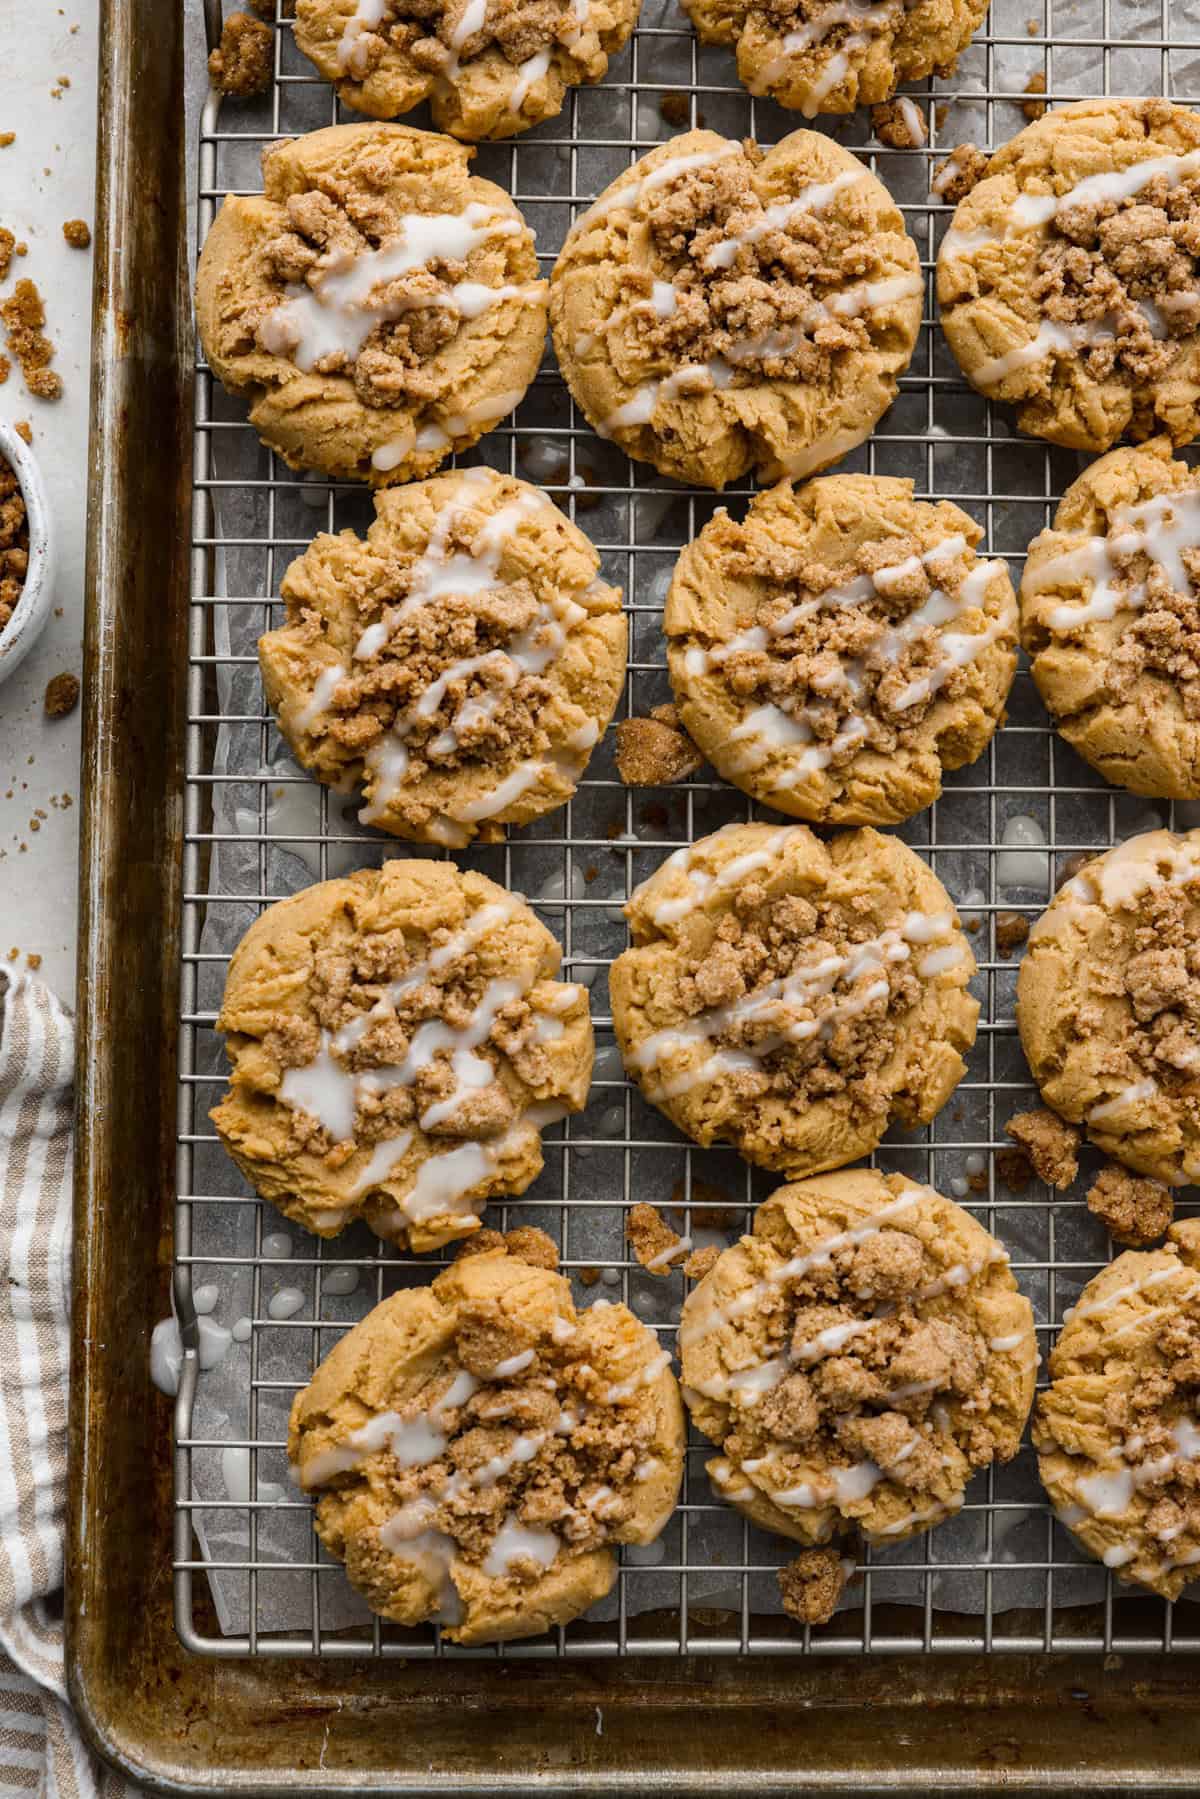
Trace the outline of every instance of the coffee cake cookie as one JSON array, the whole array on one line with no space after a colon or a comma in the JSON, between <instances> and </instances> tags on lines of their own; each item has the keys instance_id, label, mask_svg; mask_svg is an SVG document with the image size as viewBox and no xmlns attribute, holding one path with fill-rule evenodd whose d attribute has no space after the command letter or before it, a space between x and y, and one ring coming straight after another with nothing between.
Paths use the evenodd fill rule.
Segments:
<instances>
[{"instance_id":1,"label":"coffee cake cookie","mask_svg":"<svg viewBox=\"0 0 1200 1799\"><path fill-rule=\"evenodd\" d=\"M232 1067L229 1092L211 1114L223 1145L256 1190L290 1219L327 1238L360 1216L386 1241L421 1251L473 1233L489 1197L522 1193L543 1168L540 1129L584 1105L590 1084L593 1044L587 989L558 981L560 948L524 902L479 874L432 861L393 860L349 877L322 882L267 908L233 952L218 1022Z\"/></svg>"},{"instance_id":2,"label":"coffee cake cookie","mask_svg":"<svg viewBox=\"0 0 1200 1799\"><path fill-rule=\"evenodd\" d=\"M429 99L434 125L466 140L509 137L558 114L571 87L602 80L611 57L626 43L638 16L639 0L457 0L296 0L295 41L348 107L375 119L393 119Z\"/></svg>"},{"instance_id":3,"label":"coffee cake cookie","mask_svg":"<svg viewBox=\"0 0 1200 1799\"><path fill-rule=\"evenodd\" d=\"M359 819L409 839L462 846L483 827L527 823L567 801L618 700L625 671L626 630L619 591L598 578L599 556L589 541L536 487L477 467L375 495L376 519L364 540L351 531L321 535L286 572L281 587L289 622L259 639L259 655L266 694L298 762L335 789L361 782L367 798Z\"/></svg>"},{"instance_id":4,"label":"coffee cake cookie","mask_svg":"<svg viewBox=\"0 0 1200 1799\"><path fill-rule=\"evenodd\" d=\"M316 1495L316 1532L374 1611L405 1626L436 1619L453 1642L486 1643L536 1635L577 1616L612 1589L618 1544L648 1544L658 1536L674 1509L683 1471L684 1419L669 1354L624 1305L602 1302L577 1313L566 1279L494 1249L459 1259L427 1287L407 1289L385 1300L336 1345L293 1404L287 1449L302 1488Z\"/></svg>"},{"instance_id":5,"label":"coffee cake cookie","mask_svg":"<svg viewBox=\"0 0 1200 1799\"><path fill-rule=\"evenodd\" d=\"M1084 1126L1090 1139L1104 1152L1137 1171L1174 1185L1200 1180L1200 858L1200 830L1184 834L1156 831L1132 838L1087 865L1062 887L1031 932L1018 977L1017 1019L1024 1050L1045 1102L1063 1118Z\"/></svg>"},{"instance_id":6,"label":"coffee cake cookie","mask_svg":"<svg viewBox=\"0 0 1200 1799\"><path fill-rule=\"evenodd\" d=\"M579 405L596 431L670 476L718 489L756 466L762 479L815 472L863 442L892 399L912 353L921 319L923 286L917 252L886 189L856 158L821 134L797 130L769 151L694 130L657 147L614 182L573 225L552 275L551 318L559 365Z\"/></svg>"},{"instance_id":7,"label":"coffee cake cookie","mask_svg":"<svg viewBox=\"0 0 1200 1799\"><path fill-rule=\"evenodd\" d=\"M197 323L208 361L225 388L250 400L250 420L265 443L292 466L384 485L432 473L452 451L464 451L517 405L536 372L544 348L547 302L529 227L503 190L467 172L472 151L448 138L395 125L333 126L272 145L263 154L264 193L226 198L201 251L196 286Z\"/></svg>"},{"instance_id":8,"label":"coffee cake cookie","mask_svg":"<svg viewBox=\"0 0 1200 1799\"><path fill-rule=\"evenodd\" d=\"M719 510L679 559L665 609L669 670L683 725L718 771L761 802L816 823L895 823L937 799L944 771L976 760L996 729L1016 667L1016 604L1004 562L981 562L973 549L983 533L971 518L951 503L916 503L909 481L839 473L796 488L786 482L755 497L742 524Z\"/></svg>"},{"instance_id":9,"label":"coffee cake cookie","mask_svg":"<svg viewBox=\"0 0 1200 1799\"><path fill-rule=\"evenodd\" d=\"M986 12L986 0L845 0L729 0L683 0L702 43L735 46L738 74L752 94L766 96L810 119L821 113L846 113L887 100L901 83L952 74L959 54L966 47Z\"/></svg>"},{"instance_id":10,"label":"coffee cake cookie","mask_svg":"<svg viewBox=\"0 0 1200 1799\"><path fill-rule=\"evenodd\" d=\"M1103 452L1125 433L1141 441L1164 429L1177 446L1195 438L1200 425L1200 117L1170 101L1103 99L1057 109L1024 130L991 158L986 176L963 199L939 250L937 286L945 335L965 375L985 396L1013 403L1021 429L1070 448Z\"/></svg>"},{"instance_id":11,"label":"coffee cake cookie","mask_svg":"<svg viewBox=\"0 0 1200 1799\"><path fill-rule=\"evenodd\" d=\"M717 1491L757 1524L811 1545L856 1527L877 1547L903 1540L943 1520L962 1505L966 1483L977 1471L1015 1456L1033 1398L1038 1358L1030 1303L1018 1290L1003 1247L963 1209L928 1187L870 1170L852 1170L781 1187L755 1213L752 1233L724 1253L684 1303L679 1339L684 1397L694 1423L722 1452L706 1466Z\"/></svg>"},{"instance_id":12,"label":"coffee cake cookie","mask_svg":"<svg viewBox=\"0 0 1200 1799\"><path fill-rule=\"evenodd\" d=\"M978 1003L967 991L975 961L945 889L925 864L901 841L864 827L822 843L806 826L732 825L671 856L634 894L626 908L634 946L617 957L610 974L613 1023L625 1065L648 1099L699 1143L730 1142L750 1161L797 1176L837 1167L871 1151L894 1120L911 1127L932 1119L964 1073L963 1056L974 1040Z\"/></svg>"},{"instance_id":13,"label":"coffee cake cookie","mask_svg":"<svg viewBox=\"0 0 1200 1799\"><path fill-rule=\"evenodd\" d=\"M1169 440L1160 437L1139 448L1120 448L1091 464L1066 492L1051 529L1043 531L1031 546L1021 587L1022 638L1038 690L1067 742L1110 781L1143 795L1182 799L1200 796L1200 477L1184 463L1172 460Z\"/></svg>"},{"instance_id":14,"label":"coffee cake cookie","mask_svg":"<svg viewBox=\"0 0 1200 1799\"><path fill-rule=\"evenodd\" d=\"M1050 1384L1039 1400L1032 1431L1041 1475L1058 1519L1086 1549L1120 1577L1173 1600L1196 1574L1200 1558L1200 1220L1173 1224L1166 1245L1148 1252L1126 1251L1089 1282L1075 1306L1065 1313L1063 1330L1050 1356Z\"/></svg>"}]
</instances>

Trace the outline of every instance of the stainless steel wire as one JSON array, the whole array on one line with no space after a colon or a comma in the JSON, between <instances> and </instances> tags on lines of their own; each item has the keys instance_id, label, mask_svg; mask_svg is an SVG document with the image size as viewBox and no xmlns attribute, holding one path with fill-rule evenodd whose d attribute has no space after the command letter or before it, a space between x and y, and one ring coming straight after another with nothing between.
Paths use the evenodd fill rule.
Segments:
<instances>
[{"instance_id":1,"label":"stainless steel wire","mask_svg":"<svg viewBox=\"0 0 1200 1799\"><path fill-rule=\"evenodd\" d=\"M274 766L280 746L240 632L276 622L279 576L315 530L363 520L361 492L293 473L258 448L252 430L200 364L197 381L175 1288L179 1318L194 1322L193 1291L203 1282L250 1270L247 1423L202 1431L195 1419L205 1377L188 1373L176 1407L176 1623L188 1648L211 1656L563 1656L1200 1649L1200 1619L1086 1570L1040 1494L1030 1450L973 1483L961 1518L897 1553L867 1555L849 1608L819 1632L794 1625L772 1605L773 1573L790 1552L717 1505L703 1472L708 1446L693 1439L681 1505L657 1565L624 1562L613 1616L581 1620L545 1639L474 1653L380 1623L331 1627L329 1595L345 1576L311 1536L288 1578L305 1582L304 1624L272 1629L271 1589L281 1565L262 1549L264 1512L309 1510L301 1496L263 1499L257 1477L280 1462L279 1410L296 1385L278 1374L277 1333L305 1333L312 1366L348 1325L326 1307L319 1276L353 1267L357 1316L421 1262L367 1241L310 1243L286 1265L307 1290L299 1315L272 1317L274 1213L233 1181L211 1178L214 1137L206 1115L224 1083L213 1028L227 954L222 916L245 920L294 887L379 856L379 838L346 819L340 803ZM1200 32L1176 0L998 0L954 77L910 89L930 119L926 148L895 151L874 141L866 114L818 123L867 160L900 202L927 275L926 324L897 401L848 468L913 476L918 496L952 499L979 519L990 553L1008 557L1014 574L1081 460L1017 436L1008 417L966 388L932 317L932 259L951 210L928 193L935 162L964 139L992 149L1024 125L1030 75L1044 75L1047 103L1131 91L1200 100ZM976 931L981 1028L965 1081L929 1130L888 1141L877 1160L952 1191L1013 1249L1013 1271L1035 1305L1044 1356L1068 1304L1111 1251L1078 1195L1005 1189L995 1168L1007 1118L1034 1099L1012 1016L1016 965L996 943L1002 913L1036 917L1069 861L1173 813L1105 787L1055 736L1022 668L1004 727L983 758L901 833L939 873ZM597 1220L611 1225L600 1291L637 1304L672 1344L683 1277L660 1304L624 1246L620 1219L636 1198L676 1199L688 1226L718 1202L742 1225L770 1185L732 1155L691 1149L628 1087L614 1058L605 978L617 906L669 851L754 808L708 772L661 793L624 789L603 746L572 804L475 861L512 888L534 894L563 945L567 975L591 981L600 1060L591 1105L546 1140L547 1171L524 1201L493 1207L490 1222L536 1221L558 1237L566 1273L593 1278ZM729 52L700 49L683 15L640 27L600 88L574 91L561 117L512 142L482 147L476 167L506 187L534 225L546 273L572 217L625 165L688 123L773 142L802 122L741 89ZM598 542L606 575L625 587L632 646L622 712L639 715L667 694L660 618L666 579L677 552L714 511L716 495L684 492L600 442L577 413L549 358L524 403L484 444L491 463L538 482ZM280 17L273 89L261 103L207 101L198 142L198 238L226 192L255 191L257 152L272 139L340 119L332 91L314 78ZM201 1457L238 1455L254 1498L197 1492ZM1015 879L1004 830L1014 816L1034 817L1046 840ZM240 1626L220 1625L208 1594L218 1579L238 1589ZM225 758L221 744L240 731L259 747L257 771ZM251 1247L231 1257L211 1247L233 1211ZM312 821L272 816L304 787ZM745 483L719 501L744 506ZM292 853L280 878L279 842Z\"/></svg>"}]
</instances>

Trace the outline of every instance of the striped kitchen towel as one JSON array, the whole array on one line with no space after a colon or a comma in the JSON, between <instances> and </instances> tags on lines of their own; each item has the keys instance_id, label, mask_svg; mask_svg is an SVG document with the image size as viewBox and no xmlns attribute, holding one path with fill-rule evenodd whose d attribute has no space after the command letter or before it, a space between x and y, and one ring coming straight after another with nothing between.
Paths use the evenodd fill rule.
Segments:
<instances>
[{"instance_id":1,"label":"striped kitchen towel","mask_svg":"<svg viewBox=\"0 0 1200 1799\"><path fill-rule=\"evenodd\" d=\"M124 1799L136 1790L95 1762L80 1739L66 1696L61 1608L64 1515L66 1502L71 1214L73 1025L71 1016L46 988L26 975L0 972L0 1553L0 1799L33 1793L53 1799Z\"/></svg>"}]
</instances>

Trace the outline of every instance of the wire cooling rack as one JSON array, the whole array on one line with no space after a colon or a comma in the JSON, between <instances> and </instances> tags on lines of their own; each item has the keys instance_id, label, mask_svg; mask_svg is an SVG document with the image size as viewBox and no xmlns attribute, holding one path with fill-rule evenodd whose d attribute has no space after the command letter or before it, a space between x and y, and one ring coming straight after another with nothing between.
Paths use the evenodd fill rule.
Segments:
<instances>
[{"instance_id":1,"label":"wire cooling rack","mask_svg":"<svg viewBox=\"0 0 1200 1799\"><path fill-rule=\"evenodd\" d=\"M247 1190L221 1153L206 1115L224 1087L224 1060L213 1027L230 947L264 905L310 882L408 850L356 826L353 810L286 763L257 679L254 638L279 620L278 582L315 531L370 521L363 490L294 474L270 455L201 364L197 381L175 1294L183 1334L212 1366L185 1379L176 1408L175 1612L184 1644L205 1655L544 1656L1200 1649L1200 1615L1123 1589L1078 1553L1045 1504L1031 1450L974 1482L958 1518L886 1556L870 1552L833 1623L811 1632L780 1613L773 1573L792 1551L715 1502L703 1469L711 1447L692 1438L680 1507L657 1549L627 1552L613 1599L551 1637L481 1652L443 1645L436 1630L402 1631L350 1606L345 1578L312 1533L308 1503L285 1483L286 1411L296 1387L351 1323L396 1286L429 1277L433 1260L400 1256L358 1227L327 1244L290 1230ZM619 905L671 850L756 809L706 770L681 788L628 791L616 777L609 734L572 804L504 842L459 857L531 898L563 944L565 977L590 983L599 1054L589 1109L547 1135L545 1173L521 1201L492 1206L489 1223L535 1222L555 1234L578 1297L622 1297L673 1346L684 1278L652 1282L626 1253L621 1220L635 1198L678 1204L680 1228L732 1238L773 1183L727 1152L692 1148L626 1084L612 1041L606 967L625 940ZM1016 960L1002 953L1006 911L1036 917L1072 858L1159 823L1192 825L1185 810L1110 790L1055 736L1022 668L1004 727L984 756L900 834L934 865L975 934L981 1026L965 1080L929 1130L888 1140L876 1160L956 1195L1011 1249L1014 1274L1035 1305L1043 1356L1078 1290L1112 1252L1082 1201L1093 1163L1068 1196L1005 1189L994 1166L1007 1118L1035 1099L1013 1023ZM966 139L991 150L1023 126L1031 76L1050 104L1106 93L1162 93L1200 100L1198 16L1174 0L998 0L953 79L910 89L930 120L926 148L889 151L872 138L866 113L818 124L866 159L900 201L927 279L926 323L896 404L844 468L913 476L919 497L952 499L979 519L989 553L1008 557L1013 576L1081 459L1016 436L1008 416L966 388L933 321L932 260L951 211L928 193L935 160ZM600 88L574 90L561 117L510 143L481 147L475 167L509 190L534 227L546 274L572 218L633 158L692 124L770 143L804 122L744 93L728 51L701 49L673 0L646 0L642 24ZM624 586L632 646L622 712L639 715L667 696L660 611L675 556L711 515L718 497L680 489L593 436L549 359L520 408L469 456L539 483L598 543L606 576ZM197 239L227 191L256 191L263 143L340 119L340 108L300 55L279 17L272 90L256 102L206 102L199 132ZM752 489L746 483L720 498L737 512Z\"/></svg>"}]
</instances>

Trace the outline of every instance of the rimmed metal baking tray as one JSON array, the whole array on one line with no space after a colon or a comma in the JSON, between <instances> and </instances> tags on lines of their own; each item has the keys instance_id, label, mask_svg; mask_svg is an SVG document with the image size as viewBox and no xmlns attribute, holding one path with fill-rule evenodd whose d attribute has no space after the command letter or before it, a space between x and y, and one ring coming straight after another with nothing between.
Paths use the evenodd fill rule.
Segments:
<instances>
[{"instance_id":1,"label":"rimmed metal baking tray","mask_svg":"<svg viewBox=\"0 0 1200 1799\"><path fill-rule=\"evenodd\" d=\"M213 474L191 434L192 352L185 258L182 13L144 0L104 0L88 609L71 1511L67 1616L71 1689L92 1742L112 1761L157 1790L263 1792L300 1784L315 1790L482 1791L767 1790L1055 1789L1087 1780L1112 1790L1187 1787L1197 1760L1187 1609L1113 1596L1081 1615L1042 1613L946 1612L932 1603L897 1605L870 1593L833 1639L790 1632L744 1605L735 1617L671 1608L538 1655L441 1656L394 1641L225 1642L205 1604L203 1581L189 1580L180 1642L170 1577L196 1573L172 1528L172 1489L188 1501L189 1384L186 1380L172 1468L170 1406L148 1385L148 1332L167 1305L178 1139L190 1132L176 1084L181 918L198 897L181 882L188 760L186 718L196 719L195 642L189 688L189 495L194 480L203 499L194 530L205 536ZM1024 1077L1012 1055L1011 972L992 949L996 855L1013 804L1044 809L1049 862L1112 841L1132 814L1068 759L1030 702L1027 679L1015 692L1011 721L976 780L910 834L935 861L980 852L989 871L979 949L988 999L981 1036L987 1128L977 1139L930 1143L921 1154L992 1149ZM867 450L867 465L888 473L919 438L929 490L976 509L996 551L1017 553L1044 520L1075 462L1014 438L1006 420L966 392L928 327L900 399ZM680 26L633 48L611 78L629 97L629 135L596 146L626 159L646 142L645 95L687 86L693 114L745 103L765 141L780 133ZM663 485L642 470L591 480L628 503L629 534L605 549L625 558L636 633L628 706L641 711L659 665L640 555L671 558L672 539L637 540L633 509ZM531 194L519 160L537 144L504 147L517 200L569 212L595 190L580 177L579 99L541 135L566 147L567 188ZM997 58L1022 40L994 17L976 45L984 76L976 97L989 142L1000 141L1021 89L997 79ZM544 383L527 402L538 437L560 437L569 460L560 498L573 507L589 433ZM1103 0L1103 27L1054 50L1043 28L1036 54L1090 60L1110 91L1123 49ZM1058 1251L1050 1217L1045 1269L1050 1319L1091 1267ZM1042 781L1014 778L1003 746L1024 736L1046 757ZM1169 15L1155 0L1158 29L1138 36L1170 75ZM703 780L684 799L686 833L708 828ZM186 1247L174 1270L180 1312L187 1317L191 1269ZM895 191L904 177L897 159L866 149ZM551 839L562 851L593 846L567 823ZM990 1224L1008 1202L993 1186L977 1201ZM1058 80L1051 69L1050 98L1077 97L1077 77ZM688 82L667 81L675 50L688 57ZM991 1595L997 1572L985 1555L978 1567ZM673 848L670 824L644 848ZM909 222L940 209L911 199ZM694 499L673 528L695 528ZM840 135L866 145L862 119ZM503 433L517 454L525 421Z\"/></svg>"}]
</instances>

